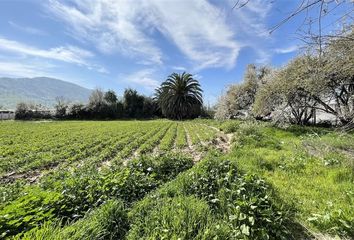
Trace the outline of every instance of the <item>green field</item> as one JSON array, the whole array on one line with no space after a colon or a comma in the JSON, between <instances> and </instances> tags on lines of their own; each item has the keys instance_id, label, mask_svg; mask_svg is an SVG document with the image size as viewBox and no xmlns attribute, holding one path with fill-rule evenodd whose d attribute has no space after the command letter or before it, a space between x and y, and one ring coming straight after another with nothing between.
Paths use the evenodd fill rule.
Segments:
<instances>
[{"instance_id":1,"label":"green field","mask_svg":"<svg viewBox=\"0 0 354 240\"><path fill-rule=\"evenodd\" d=\"M276 128L264 123L250 122L201 120L185 121L154 120L150 121L66 121L0 122L0 237L22 239L304 239L334 237L346 239L354 237L354 135L321 128L291 127L285 130Z\"/></svg>"}]
</instances>

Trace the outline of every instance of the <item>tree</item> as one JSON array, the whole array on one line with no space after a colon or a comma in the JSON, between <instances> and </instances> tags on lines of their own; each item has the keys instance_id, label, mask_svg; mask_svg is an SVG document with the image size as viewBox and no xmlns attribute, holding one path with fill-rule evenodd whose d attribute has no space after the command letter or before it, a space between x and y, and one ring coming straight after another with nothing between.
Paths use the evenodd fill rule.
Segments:
<instances>
[{"instance_id":1,"label":"tree","mask_svg":"<svg viewBox=\"0 0 354 240\"><path fill-rule=\"evenodd\" d=\"M255 98L257 92L260 86L264 84L264 80L267 74L271 71L269 67L262 67L258 68L253 64L249 64L246 69L243 82L239 84L234 84L229 86L226 92L225 96L220 98L217 104L215 116L219 119L226 119L237 116L241 113L244 115L248 115L251 111Z\"/></svg>"},{"instance_id":2,"label":"tree","mask_svg":"<svg viewBox=\"0 0 354 240\"><path fill-rule=\"evenodd\" d=\"M86 106L84 104L78 103L79 104L74 104L69 108L69 112L68 114L70 118L75 119L86 119L90 117L89 115L90 115L88 110Z\"/></svg>"},{"instance_id":3,"label":"tree","mask_svg":"<svg viewBox=\"0 0 354 240\"><path fill-rule=\"evenodd\" d=\"M173 73L168 77L166 81L162 83L160 87L156 91L155 98L156 98L163 115L169 118L181 120L187 118L191 118L195 117L199 115L203 104L202 94L202 90L200 85L198 81L194 79L192 75L184 72L181 74Z\"/></svg>"},{"instance_id":4,"label":"tree","mask_svg":"<svg viewBox=\"0 0 354 240\"><path fill-rule=\"evenodd\" d=\"M118 99L117 95L116 94L113 90L107 90L109 91L105 92L104 97L105 102L108 104L113 105L117 103Z\"/></svg>"},{"instance_id":5,"label":"tree","mask_svg":"<svg viewBox=\"0 0 354 240\"><path fill-rule=\"evenodd\" d=\"M354 115L354 28L352 27L351 33L336 39L332 39L324 50L321 59L319 59L319 68L321 72L317 75L317 80L314 84L316 87L321 86L321 88L315 91L322 94L314 96L319 105L319 109L334 115L340 120L343 125L353 121ZM329 103L334 102L334 107Z\"/></svg>"},{"instance_id":6,"label":"tree","mask_svg":"<svg viewBox=\"0 0 354 240\"><path fill-rule=\"evenodd\" d=\"M56 103L54 107L55 109L55 116L58 118L64 118L66 115L68 107L68 104L66 100L62 96L60 97L56 97Z\"/></svg>"},{"instance_id":7,"label":"tree","mask_svg":"<svg viewBox=\"0 0 354 240\"><path fill-rule=\"evenodd\" d=\"M20 119L22 120L29 119L32 117L29 114L30 110L28 105L25 103L21 102L17 104L15 112L15 119Z\"/></svg>"},{"instance_id":8,"label":"tree","mask_svg":"<svg viewBox=\"0 0 354 240\"><path fill-rule=\"evenodd\" d=\"M143 117L143 116L144 96L140 95L136 90L130 89L126 89L124 92L123 98L124 110L126 116L124 117L133 118L139 118Z\"/></svg>"},{"instance_id":9,"label":"tree","mask_svg":"<svg viewBox=\"0 0 354 240\"><path fill-rule=\"evenodd\" d=\"M266 84L257 92L253 109L253 114L260 116L266 116L273 112L276 117L275 122L280 121L279 120L303 125L308 123L313 116L313 110L316 103L312 97L311 91L310 91L313 79L313 71L308 67L311 61L311 57L303 56L294 59L285 67L268 75L268 79L266 79Z\"/></svg>"},{"instance_id":10,"label":"tree","mask_svg":"<svg viewBox=\"0 0 354 240\"><path fill-rule=\"evenodd\" d=\"M89 101L87 111L88 109L90 113L92 118L98 118L102 119L107 117L106 114L107 109L107 105L105 99L105 92L101 89L97 88L92 91L90 96L89 97Z\"/></svg>"}]
</instances>

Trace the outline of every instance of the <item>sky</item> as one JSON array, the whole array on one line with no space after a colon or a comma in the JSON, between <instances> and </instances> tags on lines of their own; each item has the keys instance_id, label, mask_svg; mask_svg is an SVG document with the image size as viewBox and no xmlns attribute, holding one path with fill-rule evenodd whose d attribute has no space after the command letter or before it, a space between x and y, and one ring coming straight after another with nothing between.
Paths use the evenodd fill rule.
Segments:
<instances>
[{"instance_id":1,"label":"sky","mask_svg":"<svg viewBox=\"0 0 354 240\"><path fill-rule=\"evenodd\" d=\"M56 78L75 83L88 88L99 87L106 90L113 89L121 96L125 88L133 88L148 96L153 94L155 88L173 72L181 73L185 71L193 74L200 83L204 91L204 102L208 105L214 104L228 85L241 82L247 64L268 65L279 67L283 65L299 53L303 43L298 37L297 31L302 25L305 13L300 14L270 34L269 30L279 23L298 7L301 1L291 0L250 0L243 8L238 8L245 0L119 0L0 0L0 77L36 77L43 76ZM341 6L333 8L328 6L331 12L322 23L326 31L333 31L337 26L337 21L348 8ZM314 9L307 14L315 16L319 12ZM238 2L237 8L232 7Z\"/></svg>"}]
</instances>

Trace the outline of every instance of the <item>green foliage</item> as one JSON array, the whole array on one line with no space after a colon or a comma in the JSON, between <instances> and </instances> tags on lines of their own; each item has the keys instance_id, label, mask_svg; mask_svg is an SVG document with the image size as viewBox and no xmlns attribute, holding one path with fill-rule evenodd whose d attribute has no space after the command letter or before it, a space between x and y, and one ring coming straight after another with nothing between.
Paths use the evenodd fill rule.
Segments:
<instances>
[{"instance_id":1,"label":"green foliage","mask_svg":"<svg viewBox=\"0 0 354 240\"><path fill-rule=\"evenodd\" d=\"M56 224L48 222L39 227L37 227L24 234L17 235L14 239L22 239L26 240L41 239L49 239L62 240L69 239L73 240L90 239L123 239L124 236L129 226L127 212L122 201L109 201L97 209L89 213L82 219L70 225L65 226L61 228L60 224Z\"/></svg>"},{"instance_id":2,"label":"green foliage","mask_svg":"<svg viewBox=\"0 0 354 240\"><path fill-rule=\"evenodd\" d=\"M236 159L238 165L242 170L259 175L275 187L280 197L287 205L294 206L297 217L303 225L315 232L320 232L340 236L344 238L353 238L353 231L354 215L353 174L351 162L352 134L343 134L326 129L305 127L293 127L283 130L272 127L263 126L258 129L261 137L254 137L258 135L249 131L251 137L246 137L248 143L235 146L230 156ZM237 136L236 138L244 138L244 136Z\"/></svg>"},{"instance_id":3,"label":"green foliage","mask_svg":"<svg viewBox=\"0 0 354 240\"><path fill-rule=\"evenodd\" d=\"M153 190L163 183L172 179L178 174L193 166L193 160L178 154L166 154L156 157L150 157L144 156L131 161L127 166L117 166L114 171L99 171L94 166L90 166L79 168L72 172L68 171L58 172L47 176L41 183L42 188L38 188L28 187L27 194L13 201L4 207L0 212L1 231L8 236L16 234L30 229L48 220L59 219L71 221L83 217L87 211L99 206L106 201L110 199L121 199L128 205L143 198L147 193Z\"/></svg>"},{"instance_id":4,"label":"green foliage","mask_svg":"<svg viewBox=\"0 0 354 240\"><path fill-rule=\"evenodd\" d=\"M233 138L234 145L237 147L247 146L264 147L271 147L275 149L280 149L281 147L280 141L277 140L263 130L263 128L261 124L249 122L243 122L245 123L239 125L238 129L235 134Z\"/></svg>"},{"instance_id":5,"label":"green foliage","mask_svg":"<svg viewBox=\"0 0 354 240\"><path fill-rule=\"evenodd\" d=\"M46 221L54 219L58 209L56 207L61 194L53 191L44 191L37 188L32 188L28 190L27 194L17 199L10 204L5 206L4 208L0 210L0 228L1 236L3 237L16 234L22 231L30 229L37 226L37 224Z\"/></svg>"},{"instance_id":6,"label":"green foliage","mask_svg":"<svg viewBox=\"0 0 354 240\"><path fill-rule=\"evenodd\" d=\"M181 237L186 232L194 233L195 239L212 239L218 237L227 236L232 239L268 239L269 237L284 238L289 234L287 226L290 219L289 213L280 205L271 188L262 180L254 176L246 175L239 172L235 162L211 157L190 170L182 174L175 180L161 188L158 192L138 203L132 210L132 230L128 233L143 238L152 235L153 224L166 223L174 222L173 227L158 230L158 236ZM195 217L188 209L184 209L189 203L197 210L207 203L208 208L203 206L205 214L198 222ZM190 214L190 220L201 224L202 233L191 229L195 224L188 222L185 214ZM178 225L186 221L187 225ZM171 216L170 220L165 216ZM189 199L199 199L199 201Z\"/></svg>"},{"instance_id":7,"label":"green foliage","mask_svg":"<svg viewBox=\"0 0 354 240\"><path fill-rule=\"evenodd\" d=\"M225 133L233 133L237 131L241 123L239 121L233 120L228 120L230 121L226 121L221 124L220 129L221 130Z\"/></svg>"},{"instance_id":8,"label":"green foliage","mask_svg":"<svg viewBox=\"0 0 354 240\"><path fill-rule=\"evenodd\" d=\"M180 120L188 118L195 118L201 113L201 109L203 104L202 94L202 90L198 81L194 79L192 75L185 72L181 74L174 73L169 76L166 81L162 83L160 87L156 91L156 98L163 115L169 118L176 119Z\"/></svg>"},{"instance_id":9,"label":"green foliage","mask_svg":"<svg viewBox=\"0 0 354 240\"><path fill-rule=\"evenodd\" d=\"M130 213L130 217L132 224L132 226L126 239L205 239L205 235L209 235L209 229L212 224L211 212L207 203L204 201L191 196L187 197L182 196L182 197L169 198L167 197L155 199L147 199L139 203Z\"/></svg>"}]
</instances>

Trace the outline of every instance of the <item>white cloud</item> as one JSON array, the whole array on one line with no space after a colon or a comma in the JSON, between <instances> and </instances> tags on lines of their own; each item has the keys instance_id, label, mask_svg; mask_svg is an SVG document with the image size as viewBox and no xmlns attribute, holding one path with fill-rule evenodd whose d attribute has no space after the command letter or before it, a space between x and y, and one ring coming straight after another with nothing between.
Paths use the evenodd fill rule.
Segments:
<instances>
[{"instance_id":1,"label":"white cloud","mask_svg":"<svg viewBox=\"0 0 354 240\"><path fill-rule=\"evenodd\" d=\"M278 48L274 49L275 54L276 53L283 54L294 52L298 50L300 48L297 45L293 45L288 47L282 48Z\"/></svg>"},{"instance_id":2,"label":"white cloud","mask_svg":"<svg viewBox=\"0 0 354 240\"><path fill-rule=\"evenodd\" d=\"M182 66L172 66L171 68L178 71L186 71L186 68Z\"/></svg>"},{"instance_id":3,"label":"white cloud","mask_svg":"<svg viewBox=\"0 0 354 240\"><path fill-rule=\"evenodd\" d=\"M45 32L39 29L27 26L22 26L14 22L10 21L8 23L14 28L27 33L37 35L48 35Z\"/></svg>"},{"instance_id":4,"label":"white cloud","mask_svg":"<svg viewBox=\"0 0 354 240\"><path fill-rule=\"evenodd\" d=\"M175 45L186 58L188 63L193 71L198 71L205 68L217 67L230 68L234 67L240 50L244 47L251 47L259 54L258 60L265 61L273 53L266 43L272 40L268 32L267 21L273 3L260 0L251 0L243 8L236 10L230 10L235 3L234 0L223 2L203 0L182 0L178 1L152 0L147 1L141 0L94 0L70 0L66 1L50 0L46 8L55 17L67 24L67 28L73 37L82 41L93 43L103 54L120 54L135 60L137 64L152 65L161 65L167 59L172 59L170 54L160 43L166 40Z\"/></svg>"},{"instance_id":5,"label":"white cloud","mask_svg":"<svg viewBox=\"0 0 354 240\"><path fill-rule=\"evenodd\" d=\"M215 6L205 0L199 1L195 0L177 1L143 1L139 0L135 1L123 0L119 1L107 0L90 1L86 0L73 0L66 4L55 0L51 0L47 7L57 17L68 24L72 31L74 37L89 40L97 45L100 50L105 53L117 52L133 58L144 64L162 64L163 54L154 37L157 32L176 45L181 52L198 68L215 67L232 67L235 63L240 47L234 37L233 31L226 23L221 11Z\"/></svg>"},{"instance_id":6,"label":"white cloud","mask_svg":"<svg viewBox=\"0 0 354 240\"><path fill-rule=\"evenodd\" d=\"M29 63L14 62L4 61L0 61L0 72L2 76L17 77L31 77L46 76L50 75L50 71L48 71L51 67L51 66L41 63L42 64L33 63L29 64Z\"/></svg>"},{"instance_id":7,"label":"white cloud","mask_svg":"<svg viewBox=\"0 0 354 240\"><path fill-rule=\"evenodd\" d=\"M122 81L126 81L125 82L134 84L136 86L142 86L147 89L149 90L153 90L157 88L160 84L153 76L155 71L152 69L142 69L142 70L135 72L131 74L125 75L121 77Z\"/></svg>"},{"instance_id":8,"label":"white cloud","mask_svg":"<svg viewBox=\"0 0 354 240\"><path fill-rule=\"evenodd\" d=\"M72 32L75 37L84 40L88 40L97 45L98 49L107 54L118 52L130 57L139 58L143 57L142 63L147 64L161 64L162 53L154 44L153 40L144 32L144 16L142 6L143 4L127 0L117 1L104 0L90 1L86 0L80 1L73 1L75 5L65 4L55 0L51 0L48 6L48 9L72 28Z\"/></svg>"},{"instance_id":9,"label":"white cloud","mask_svg":"<svg viewBox=\"0 0 354 240\"><path fill-rule=\"evenodd\" d=\"M16 41L10 40L0 37L0 50L16 53L22 55L56 60L65 62L69 63L73 63L82 66L84 66L91 70L96 70L103 73L108 72L104 68L95 64L92 64L87 61L88 58L91 58L95 55L89 51L73 46L63 46L47 49L49 50L37 48L26 44L24 44Z\"/></svg>"},{"instance_id":10,"label":"white cloud","mask_svg":"<svg viewBox=\"0 0 354 240\"><path fill-rule=\"evenodd\" d=\"M230 68L234 65L240 49L240 46L234 38L234 34L232 30L226 23L222 13L218 8L205 1L174 1L163 1L156 0L148 2L151 10L154 14L151 20L155 27L176 45L199 69L210 67L226 67Z\"/></svg>"}]
</instances>

